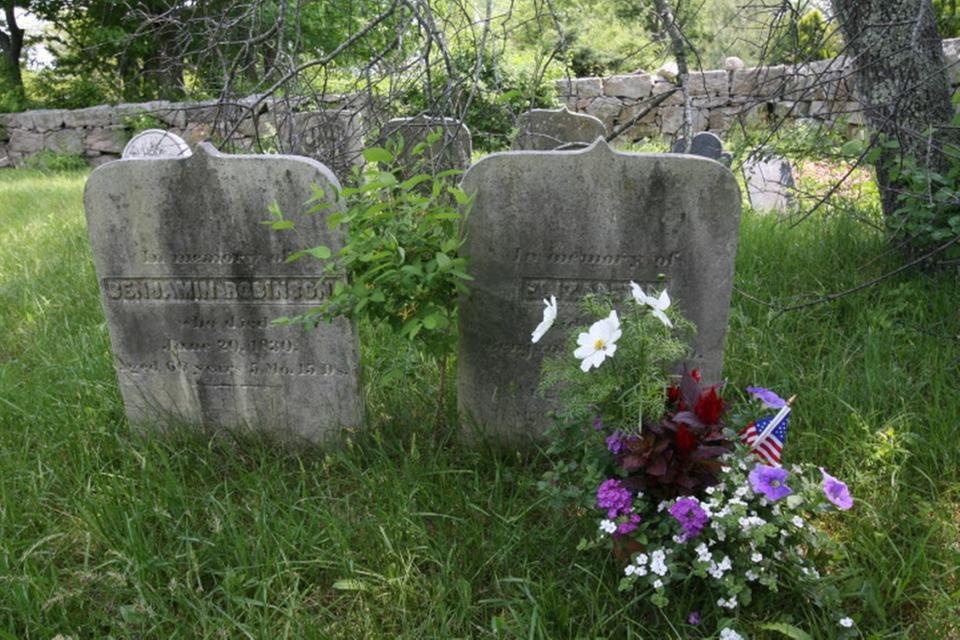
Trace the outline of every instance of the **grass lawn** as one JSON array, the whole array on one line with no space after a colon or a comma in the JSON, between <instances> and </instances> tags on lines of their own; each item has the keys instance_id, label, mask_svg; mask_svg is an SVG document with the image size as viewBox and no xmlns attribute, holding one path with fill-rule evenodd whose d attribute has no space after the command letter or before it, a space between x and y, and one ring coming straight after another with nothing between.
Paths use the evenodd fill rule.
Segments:
<instances>
[{"instance_id":1,"label":"grass lawn","mask_svg":"<svg viewBox=\"0 0 960 640\"><path fill-rule=\"evenodd\" d=\"M125 424L86 235L81 198L85 174L48 175L8 170L0 172L0 638L310 638L702 638L684 622L697 594L661 612L644 603L642 593L617 593L619 567L602 552L576 552L578 539L594 534L595 520L550 507L534 486L547 463L539 456L429 439L433 415L432 380L419 372L420 358L369 327L363 330L369 428L339 451L293 454L261 441L188 436L149 441L133 436ZM727 376L738 388L755 383L799 396L784 459L820 463L848 482L858 502L851 512L823 523L847 544L834 575L865 638L960 639L960 311L960 285L955 275L910 273L849 297L779 316L751 297L767 300L838 290L883 273L894 259L868 261L883 245L877 234L849 220L816 218L791 230L769 218L744 216L735 285L752 297L735 293L727 349ZM772 621L790 618L816 638L832 638L837 622L807 617L787 593L753 602ZM742 628L751 638L777 637Z\"/></svg>"}]
</instances>

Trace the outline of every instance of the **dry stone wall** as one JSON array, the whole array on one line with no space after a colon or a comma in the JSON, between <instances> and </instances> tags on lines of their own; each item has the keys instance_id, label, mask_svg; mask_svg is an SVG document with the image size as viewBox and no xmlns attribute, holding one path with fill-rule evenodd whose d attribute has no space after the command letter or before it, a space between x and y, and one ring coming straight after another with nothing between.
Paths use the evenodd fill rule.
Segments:
<instances>
[{"instance_id":1,"label":"dry stone wall","mask_svg":"<svg viewBox=\"0 0 960 640\"><path fill-rule=\"evenodd\" d=\"M741 123L772 118L807 118L856 127L862 124L861 107L853 93L851 71L844 57L795 66L779 66L691 72L687 84L691 110L690 117L693 131L711 131L722 134ZM570 110L597 116L611 132L632 121L658 96L674 89L677 84L660 75L643 73L602 78L597 77L560 80L556 85L560 100ZM684 120L684 94L676 91L622 134L628 141L663 135L673 137L681 130ZM943 41L948 76L953 87L960 85L960 38Z\"/></svg>"},{"instance_id":2,"label":"dry stone wall","mask_svg":"<svg viewBox=\"0 0 960 640\"><path fill-rule=\"evenodd\" d=\"M125 145L138 129L162 128L182 138L192 146L212 138L222 139L228 131L232 131L228 149L239 152L253 152L275 150L257 145L258 134L262 145L276 139L277 132L290 118L290 103L261 100L255 96L230 104L219 104L215 101L183 103L163 101L98 106L76 110L56 109L0 114L0 167L20 167L27 158L43 151L82 156L94 167L119 158ZM328 96L331 113L343 108L348 100L341 96ZM256 119L249 114L256 112Z\"/></svg>"}]
</instances>

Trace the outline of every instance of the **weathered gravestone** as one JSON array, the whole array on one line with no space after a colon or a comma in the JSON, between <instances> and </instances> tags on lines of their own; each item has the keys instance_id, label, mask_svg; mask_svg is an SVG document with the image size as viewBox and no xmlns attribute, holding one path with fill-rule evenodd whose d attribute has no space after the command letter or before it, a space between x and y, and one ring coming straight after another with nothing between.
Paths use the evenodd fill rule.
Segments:
<instances>
[{"instance_id":1,"label":"weathered gravestone","mask_svg":"<svg viewBox=\"0 0 960 640\"><path fill-rule=\"evenodd\" d=\"M787 159L777 156L765 158L747 160L743 165L743 172L751 207L757 211L766 213L773 212L786 212L794 205L795 182L791 165Z\"/></svg>"},{"instance_id":2,"label":"weathered gravestone","mask_svg":"<svg viewBox=\"0 0 960 640\"><path fill-rule=\"evenodd\" d=\"M301 246L296 234L275 232L262 224L273 201L288 215L302 212L315 184L331 193L338 181L324 165L305 158L276 155L227 156L202 143L192 157L122 160L99 167L88 180L84 197L88 227L122 395L130 421L139 425L196 424L257 429L319 441L335 436L342 427L359 427L362 421L358 384L358 345L354 328L344 319L308 332L300 324L274 325L275 318L300 314L324 299L335 285L314 260L284 261ZM323 214L295 217L301 236L336 251L342 246L342 234L328 230Z\"/></svg>"},{"instance_id":3,"label":"weathered gravestone","mask_svg":"<svg viewBox=\"0 0 960 640\"><path fill-rule=\"evenodd\" d=\"M513 150L550 150L569 145L577 149L591 144L599 137L604 138L607 132L603 122L594 116L570 112L564 107L556 110L535 109L522 114L518 119L518 132L512 144Z\"/></svg>"},{"instance_id":4,"label":"weathered gravestone","mask_svg":"<svg viewBox=\"0 0 960 640\"><path fill-rule=\"evenodd\" d=\"M354 167L363 165L362 113L358 109L336 109L331 110L300 112L285 111L277 116L276 129L276 140L278 148L282 153L291 153L309 157L326 164L342 182L350 176Z\"/></svg>"},{"instance_id":5,"label":"weathered gravestone","mask_svg":"<svg viewBox=\"0 0 960 640\"><path fill-rule=\"evenodd\" d=\"M543 359L546 354L564 353L571 328L585 323L577 308L580 300L588 293L608 291L626 300L631 279L645 286L649 294L666 286L673 300L698 329L691 366L700 368L707 381L719 381L738 234L740 195L732 172L714 161L685 155L618 153L600 139L586 150L567 152L554 151L492 154L473 165L465 175L462 187L476 198L466 223L465 253L470 257L471 290L460 306L459 400L461 412L467 424L507 436L538 435L548 424L552 403L535 393ZM555 325L538 344L531 344L531 332L542 318L543 300L555 294L560 312Z\"/></svg>"},{"instance_id":6,"label":"weathered gravestone","mask_svg":"<svg viewBox=\"0 0 960 640\"><path fill-rule=\"evenodd\" d=\"M184 140L175 134L159 129L149 129L139 133L129 140L122 152L122 158L161 157L185 157L191 155L190 147Z\"/></svg>"},{"instance_id":7,"label":"weathered gravestone","mask_svg":"<svg viewBox=\"0 0 960 640\"><path fill-rule=\"evenodd\" d=\"M450 169L464 170L470 166L472 155L472 144L470 130L460 121L450 118L418 116L411 118L396 118L387 122L381 132L381 145L389 138L401 137L404 145L399 158L405 178L419 173L435 174ZM425 148L418 156L413 153L415 147L421 144L425 145L432 134L438 134L439 138Z\"/></svg>"},{"instance_id":8,"label":"weathered gravestone","mask_svg":"<svg viewBox=\"0 0 960 640\"><path fill-rule=\"evenodd\" d=\"M692 137L689 151L686 150L686 138L682 137L678 138L673 144L671 150L672 153L688 153L693 155L697 155L715 160L729 167L732 157L730 153L724 151L722 141L716 134L709 132L700 132Z\"/></svg>"}]
</instances>

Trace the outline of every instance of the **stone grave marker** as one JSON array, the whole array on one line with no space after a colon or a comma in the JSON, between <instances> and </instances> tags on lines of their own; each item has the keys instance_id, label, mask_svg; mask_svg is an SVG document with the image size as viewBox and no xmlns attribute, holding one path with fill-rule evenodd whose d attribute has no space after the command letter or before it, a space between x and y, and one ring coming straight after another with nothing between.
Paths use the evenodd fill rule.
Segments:
<instances>
[{"instance_id":1,"label":"stone grave marker","mask_svg":"<svg viewBox=\"0 0 960 640\"><path fill-rule=\"evenodd\" d=\"M403 175L407 177L420 173L434 174L451 169L465 170L469 167L472 159L472 144L470 130L457 119L421 116L411 118L398 118L388 121L381 130L380 144L386 143L386 139L398 136L402 136L404 145L399 161L404 169ZM434 132L442 134L440 138L417 156L412 155L413 148L420 143L426 143L428 136Z\"/></svg>"},{"instance_id":2,"label":"stone grave marker","mask_svg":"<svg viewBox=\"0 0 960 640\"><path fill-rule=\"evenodd\" d=\"M571 112L565 107L556 110L534 109L523 114L517 119L518 132L512 143L512 150L550 150L567 145L578 148L592 144L597 138L605 138L607 133L603 122L594 116Z\"/></svg>"},{"instance_id":3,"label":"stone grave marker","mask_svg":"<svg viewBox=\"0 0 960 640\"><path fill-rule=\"evenodd\" d=\"M363 165L362 112L355 109L333 109L329 110L302 112L283 112L276 123L276 139L279 150L283 153L291 153L306 156L322 162L331 169L340 181L345 181L351 174L354 167Z\"/></svg>"},{"instance_id":4,"label":"stone grave marker","mask_svg":"<svg viewBox=\"0 0 960 640\"><path fill-rule=\"evenodd\" d=\"M139 133L129 140L122 152L122 158L163 157L186 157L191 155L191 150L188 144L181 138L175 134L159 129L148 129Z\"/></svg>"},{"instance_id":5,"label":"stone grave marker","mask_svg":"<svg viewBox=\"0 0 960 640\"><path fill-rule=\"evenodd\" d=\"M324 299L336 281L322 273L321 263L307 258L288 264L284 259L302 247L295 233L274 231L262 224L273 201L296 222L300 235L335 252L342 246L342 234L328 230L323 214L301 216L316 184L331 194L338 181L324 165L306 158L277 155L223 155L204 142L191 157L121 160L99 167L88 180L84 198L89 233L120 386L129 421L146 429L176 424L255 429L318 442L337 436L341 428L356 428L362 425L362 408L358 387L358 344L354 327L344 318L308 331L300 324L275 325L273 319L301 314Z\"/></svg>"},{"instance_id":6,"label":"stone grave marker","mask_svg":"<svg viewBox=\"0 0 960 640\"><path fill-rule=\"evenodd\" d=\"M652 293L666 286L673 300L698 329L691 366L700 368L707 382L719 381L737 243L740 206L739 189L732 173L719 163L688 155L618 153L601 140L584 150L490 154L472 166L463 177L463 188L476 198L466 222L465 254L470 257L471 291L460 305L459 402L464 423L510 438L538 435L550 422L548 413L554 406L535 393L544 355L565 352L570 330L586 321L577 311L584 294L607 291L627 299L631 279ZM538 344L531 344L531 333L542 318L543 298L557 297L559 313L556 324Z\"/></svg>"},{"instance_id":7,"label":"stone grave marker","mask_svg":"<svg viewBox=\"0 0 960 640\"><path fill-rule=\"evenodd\" d=\"M796 185L791 165L787 159L777 156L772 156L767 158L753 159L747 160L743 165L743 173L751 206L759 212L787 212L794 204L794 194Z\"/></svg>"},{"instance_id":8,"label":"stone grave marker","mask_svg":"<svg viewBox=\"0 0 960 640\"><path fill-rule=\"evenodd\" d=\"M688 153L693 155L697 155L715 160L729 167L732 158L729 152L724 152L722 141L717 135L711 132L699 132L693 136L691 143L689 152L685 151L686 145L686 139L682 137L678 138L673 144L671 150L672 153Z\"/></svg>"}]
</instances>

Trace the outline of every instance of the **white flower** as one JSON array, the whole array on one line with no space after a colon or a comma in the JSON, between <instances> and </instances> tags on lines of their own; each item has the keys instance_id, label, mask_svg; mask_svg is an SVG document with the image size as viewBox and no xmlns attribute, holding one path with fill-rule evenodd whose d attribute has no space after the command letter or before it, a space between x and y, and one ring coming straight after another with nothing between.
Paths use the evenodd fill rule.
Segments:
<instances>
[{"instance_id":1,"label":"white flower","mask_svg":"<svg viewBox=\"0 0 960 640\"><path fill-rule=\"evenodd\" d=\"M638 568L633 565L627 565L624 570L625 575L628 576L632 576L635 572L636 574L637 569Z\"/></svg>"},{"instance_id":2,"label":"white flower","mask_svg":"<svg viewBox=\"0 0 960 640\"><path fill-rule=\"evenodd\" d=\"M717 606L732 609L736 608L738 604L736 596L730 596L729 600L719 599L717 601Z\"/></svg>"},{"instance_id":3,"label":"white flower","mask_svg":"<svg viewBox=\"0 0 960 640\"><path fill-rule=\"evenodd\" d=\"M720 632L719 640L744 640L743 636L738 633L732 629L726 628Z\"/></svg>"},{"instance_id":4,"label":"white flower","mask_svg":"<svg viewBox=\"0 0 960 640\"><path fill-rule=\"evenodd\" d=\"M663 324L669 328L673 327L672 323L664 312L670 305L670 299L666 289L663 290L657 298L646 295L638 284L631 281L630 284L635 301L639 304L651 307L653 315L659 319Z\"/></svg>"},{"instance_id":5,"label":"white flower","mask_svg":"<svg viewBox=\"0 0 960 640\"><path fill-rule=\"evenodd\" d=\"M664 586L662 580L658 579L654 581L653 585L655 589L660 589Z\"/></svg>"},{"instance_id":6,"label":"white flower","mask_svg":"<svg viewBox=\"0 0 960 640\"><path fill-rule=\"evenodd\" d=\"M791 521L794 526L798 528L802 528L804 526L804 522L802 518L799 516L794 516Z\"/></svg>"},{"instance_id":7,"label":"white flower","mask_svg":"<svg viewBox=\"0 0 960 640\"><path fill-rule=\"evenodd\" d=\"M555 296L551 295L550 300L543 299L545 306L543 312L543 319L535 329L532 334L532 342L537 343L552 326L557 316L557 305Z\"/></svg>"},{"instance_id":8,"label":"white flower","mask_svg":"<svg viewBox=\"0 0 960 640\"><path fill-rule=\"evenodd\" d=\"M752 570L748 570L745 574L746 579L749 581L754 581L758 580L759 576L756 572Z\"/></svg>"},{"instance_id":9,"label":"white flower","mask_svg":"<svg viewBox=\"0 0 960 640\"><path fill-rule=\"evenodd\" d=\"M618 527L616 523L610 520L606 519L600 522L599 529L603 531L609 535L612 535L616 531Z\"/></svg>"},{"instance_id":10,"label":"white flower","mask_svg":"<svg viewBox=\"0 0 960 640\"><path fill-rule=\"evenodd\" d=\"M665 562L666 553L662 550L658 549L651 553L650 571L660 576L664 576L669 571Z\"/></svg>"},{"instance_id":11,"label":"white flower","mask_svg":"<svg viewBox=\"0 0 960 640\"><path fill-rule=\"evenodd\" d=\"M698 561L705 562L713 562L712 555L708 548L705 544L701 542L695 549L698 557Z\"/></svg>"},{"instance_id":12,"label":"white flower","mask_svg":"<svg viewBox=\"0 0 960 640\"><path fill-rule=\"evenodd\" d=\"M635 563L640 566L646 565L648 561L648 557L646 553L641 553L635 558Z\"/></svg>"},{"instance_id":13,"label":"white flower","mask_svg":"<svg viewBox=\"0 0 960 640\"><path fill-rule=\"evenodd\" d=\"M754 552L751 556L751 561L755 563L760 563L763 559L763 558L762 554L758 552Z\"/></svg>"},{"instance_id":14,"label":"white flower","mask_svg":"<svg viewBox=\"0 0 960 640\"><path fill-rule=\"evenodd\" d=\"M599 367L606 358L612 356L616 350L616 342L621 336L620 322L614 309L607 318L595 322L590 328L588 332L580 333L577 340L579 347L574 351L574 356L582 360L581 370L586 372L593 367Z\"/></svg>"},{"instance_id":15,"label":"white flower","mask_svg":"<svg viewBox=\"0 0 960 640\"><path fill-rule=\"evenodd\" d=\"M839 620L839 625L846 628L852 628L854 625L854 621L849 617L844 617Z\"/></svg>"}]
</instances>

